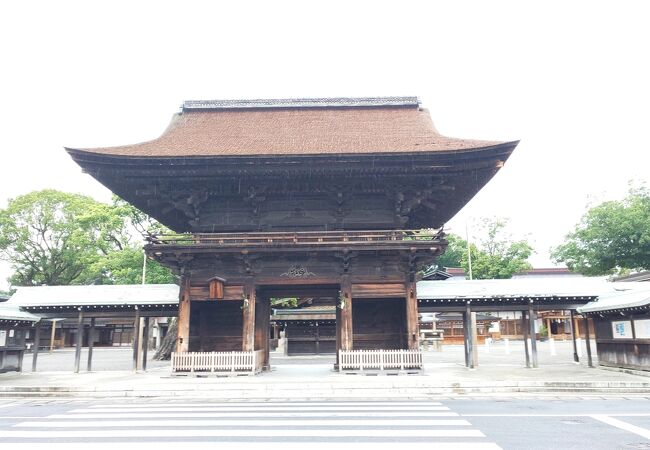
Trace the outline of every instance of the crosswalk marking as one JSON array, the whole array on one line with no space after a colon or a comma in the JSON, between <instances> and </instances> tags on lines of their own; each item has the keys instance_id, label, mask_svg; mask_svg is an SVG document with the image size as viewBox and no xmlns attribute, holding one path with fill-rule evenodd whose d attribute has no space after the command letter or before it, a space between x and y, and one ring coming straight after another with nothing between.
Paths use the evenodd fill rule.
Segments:
<instances>
[{"instance_id":1,"label":"crosswalk marking","mask_svg":"<svg viewBox=\"0 0 650 450\"><path fill-rule=\"evenodd\" d=\"M323 402L295 401L283 402L274 401L272 402L226 402L206 403L202 402L199 406L206 407L236 407L241 406L248 407L289 406L287 407L304 406L329 406L333 407L346 406L369 406L369 402L356 402L352 401L334 402ZM146 409L164 407L196 407L197 403L178 403L168 402L166 403L145 403L123 404L112 404L92 405L87 407L93 409L128 409ZM442 402L419 401L412 402L372 402L371 406L401 407L405 406L411 409L415 407L421 407L442 406Z\"/></svg>"},{"instance_id":2,"label":"crosswalk marking","mask_svg":"<svg viewBox=\"0 0 650 450\"><path fill-rule=\"evenodd\" d=\"M11 443L11 450L88 450L89 446L94 450L115 450L115 443L97 442L90 444L83 442L67 442L63 443L53 442L41 443L31 442L29 443ZM408 450L502 450L497 444L489 442L477 442L464 441L460 442L408 442ZM306 445L311 450L332 450L333 444L329 442L313 442L280 442L264 443L264 448L287 450L305 450ZM217 445L221 448L232 450L251 450L252 442L232 441L207 442L191 441L191 450L214 450ZM137 450L177 450L181 446L187 445L187 441L169 441L137 441ZM395 450L395 442L357 442L353 444L355 450Z\"/></svg>"},{"instance_id":3,"label":"crosswalk marking","mask_svg":"<svg viewBox=\"0 0 650 450\"><path fill-rule=\"evenodd\" d=\"M136 418L172 418L176 417L189 418L217 418L240 417L278 417L289 418L312 417L321 417L325 416L332 417L410 417L414 418L429 417L435 417L458 416L458 414L453 412L393 412L389 411L381 412L369 412L365 411L355 412L276 412L251 411L249 412L204 412L196 413L192 412L182 413L160 413L156 412L148 413L144 412L134 413L116 413L112 414L108 413L98 414L93 413L83 414L55 414L47 416L48 418L57 419L73 418L82 416L87 419Z\"/></svg>"},{"instance_id":4,"label":"crosswalk marking","mask_svg":"<svg viewBox=\"0 0 650 450\"><path fill-rule=\"evenodd\" d=\"M371 437L375 438L380 437L392 438L397 437L417 437L421 438L444 437L485 437L481 431L469 429L371 429L293 429L289 428L277 429L183 429L156 429L120 430L119 437L150 437L154 438L169 437L260 437L264 438L275 437L319 437L326 438ZM0 438L60 439L65 438L113 438L117 436L114 430L81 430L49 431L28 430L24 431L6 430L0 430Z\"/></svg>"},{"instance_id":5,"label":"crosswalk marking","mask_svg":"<svg viewBox=\"0 0 650 450\"><path fill-rule=\"evenodd\" d=\"M355 406L351 407L331 406L282 406L278 407L274 406L267 406L262 409L269 411L278 412L301 411L311 411L315 410L324 411L360 411L364 412L369 411L420 411L424 412L439 411L449 411L448 407L441 406L423 407L395 407ZM199 406L197 407L159 407L149 408L148 411L155 412L220 412L224 411L241 412L250 412L259 411L261 407L237 406L232 407L226 406L209 407ZM133 409L104 409L85 408L81 409L73 409L70 413L118 413L122 412L129 413Z\"/></svg>"},{"instance_id":6,"label":"crosswalk marking","mask_svg":"<svg viewBox=\"0 0 650 450\"><path fill-rule=\"evenodd\" d=\"M318 450L354 441L355 450L378 450L395 447L399 442L408 443L409 450L428 449L463 449L492 450L500 448L488 440L483 432L473 427L469 421L440 403L420 401L391 403L384 401L291 402L287 401L218 403L213 400L209 403L191 402L79 405L64 412L5 425L0 431L0 445L11 444L12 450L55 450L59 445L67 450L76 450L75 444L83 443L99 450L107 443L114 449L119 440L137 441L140 450L154 449L163 450L190 445L195 450L217 445L223 448L248 449L255 443L264 442L266 447L288 450L301 449Z\"/></svg>"},{"instance_id":7,"label":"crosswalk marking","mask_svg":"<svg viewBox=\"0 0 650 450\"><path fill-rule=\"evenodd\" d=\"M203 426L216 427L223 426L227 427L240 426L287 427L287 420L278 420L268 419L258 423L251 423L250 419L244 420L235 419L217 420L190 420L178 419L176 420L150 420L128 421L119 420L83 421L78 420L61 422L53 421L28 421L14 425L14 427L80 428L123 427L196 427ZM330 418L318 420L297 420L291 423L290 427L325 426L383 426L388 427L411 426L419 427L448 426L469 426L470 424L467 420L459 419L408 420L382 419L373 420L335 419Z\"/></svg>"}]
</instances>

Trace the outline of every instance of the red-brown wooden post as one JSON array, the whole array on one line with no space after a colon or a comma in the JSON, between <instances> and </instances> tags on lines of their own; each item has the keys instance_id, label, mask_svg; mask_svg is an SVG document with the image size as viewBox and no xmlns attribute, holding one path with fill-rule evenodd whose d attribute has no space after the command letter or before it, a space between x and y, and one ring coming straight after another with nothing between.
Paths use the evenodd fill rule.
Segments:
<instances>
[{"instance_id":1,"label":"red-brown wooden post","mask_svg":"<svg viewBox=\"0 0 650 450\"><path fill-rule=\"evenodd\" d=\"M189 349L189 342L190 308L191 304L190 297L190 275L183 273L181 280L181 287L179 297L178 324L178 333L176 349L176 353L187 352Z\"/></svg>"},{"instance_id":2,"label":"red-brown wooden post","mask_svg":"<svg viewBox=\"0 0 650 450\"><path fill-rule=\"evenodd\" d=\"M340 315L339 313L340 321L336 323L339 330L339 350L353 350L353 333L352 310L352 286L348 276L344 276L342 280L339 302Z\"/></svg>"},{"instance_id":3,"label":"red-brown wooden post","mask_svg":"<svg viewBox=\"0 0 650 450\"><path fill-rule=\"evenodd\" d=\"M408 349L416 350L419 349L419 334L418 311L416 281L408 281L405 283L406 293L406 319L407 341Z\"/></svg>"},{"instance_id":4,"label":"red-brown wooden post","mask_svg":"<svg viewBox=\"0 0 650 450\"><path fill-rule=\"evenodd\" d=\"M242 302L243 319L242 332L242 351L254 351L255 347L255 321L256 299L255 286L253 282L251 281L244 286L244 298Z\"/></svg>"}]
</instances>

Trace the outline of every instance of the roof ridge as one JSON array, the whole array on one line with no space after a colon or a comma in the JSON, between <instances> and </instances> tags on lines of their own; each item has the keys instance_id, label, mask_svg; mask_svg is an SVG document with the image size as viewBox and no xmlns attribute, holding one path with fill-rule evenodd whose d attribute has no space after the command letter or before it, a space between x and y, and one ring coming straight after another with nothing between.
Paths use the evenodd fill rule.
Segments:
<instances>
[{"instance_id":1,"label":"roof ridge","mask_svg":"<svg viewBox=\"0 0 650 450\"><path fill-rule=\"evenodd\" d=\"M276 108L341 108L364 107L387 107L396 106L419 107L420 103L418 97L414 96L392 96L388 97L343 97L321 98L299 98L277 99L235 99L213 100L188 100L183 103L182 110L233 109Z\"/></svg>"}]
</instances>

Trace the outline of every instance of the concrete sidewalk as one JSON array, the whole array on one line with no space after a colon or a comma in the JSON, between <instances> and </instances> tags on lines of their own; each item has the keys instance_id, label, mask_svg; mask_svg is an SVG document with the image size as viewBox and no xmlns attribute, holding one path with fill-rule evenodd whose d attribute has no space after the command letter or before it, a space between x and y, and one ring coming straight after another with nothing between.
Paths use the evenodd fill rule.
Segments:
<instances>
[{"instance_id":1,"label":"concrete sidewalk","mask_svg":"<svg viewBox=\"0 0 650 450\"><path fill-rule=\"evenodd\" d=\"M271 359L272 371L255 376L197 377L171 377L169 362L156 362L148 372L140 373L124 370L73 373L69 371L47 371L32 373L0 373L0 397L98 397L109 398L142 397L181 398L245 399L273 400L278 399L413 398L421 399L441 396L518 395L617 395L650 396L650 377L598 368L588 368L584 362L577 364L573 362L572 347L565 343L557 343L554 356L544 345L540 345L540 369L524 368L523 343L510 343L508 353L502 344L479 349L479 367L471 371L463 365L463 346L445 346L442 352L425 352L425 371L417 375L364 375L333 372L332 366L334 359L333 355L314 357L287 357L273 353ZM115 368L128 367L128 349L104 349L102 365ZM48 356L52 359L43 365L53 367L58 357L63 363L59 367L68 367L69 354L64 351ZM110 357L125 361L111 363ZM29 357L24 366L29 366Z\"/></svg>"}]
</instances>

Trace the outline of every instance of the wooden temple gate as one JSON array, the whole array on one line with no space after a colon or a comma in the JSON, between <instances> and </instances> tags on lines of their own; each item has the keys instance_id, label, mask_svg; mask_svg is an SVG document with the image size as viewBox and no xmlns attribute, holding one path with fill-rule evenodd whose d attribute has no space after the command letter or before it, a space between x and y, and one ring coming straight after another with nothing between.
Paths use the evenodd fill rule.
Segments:
<instances>
[{"instance_id":1,"label":"wooden temple gate","mask_svg":"<svg viewBox=\"0 0 650 450\"><path fill-rule=\"evenodd\" d=\"M417 273L434 262L447 246L441 228L498 172L518 142L489 142L443 137L434 128L428 113L415 97L187 101L160 138L139 144L116 147L66 150L81 167L111 190L180 235L151 235L145 249L150 257L173 269L181 279L177 352L263 352L260 368L268 367L268 342L269 298L284 288L331 291L336 308L336 350L418 350L418 328L416 289Z\"/></svg>"}]
</instances>

